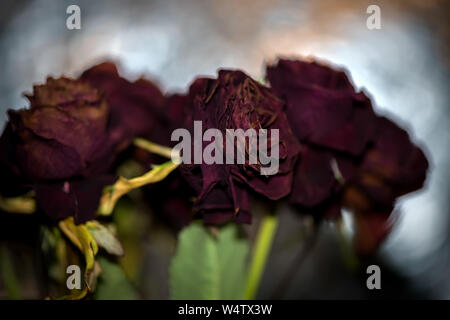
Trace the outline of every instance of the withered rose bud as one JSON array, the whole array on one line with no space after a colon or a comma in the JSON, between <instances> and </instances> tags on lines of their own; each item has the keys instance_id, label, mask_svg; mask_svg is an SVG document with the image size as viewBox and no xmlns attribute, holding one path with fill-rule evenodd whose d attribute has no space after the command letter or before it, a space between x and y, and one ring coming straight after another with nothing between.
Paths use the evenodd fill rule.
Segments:
<instances>
[{"instance_id":1,"label":"withered rose bud","mask_svg":"<svg viewBox=\"0 0 450 320\"><path fill-rule=\"evenodd\" d=\"M297 159L299 148L298 142L291 130L283 110L286 105L271 90L252 79L241 71L220 70L217 79L197 79L190 88L190 102L193 108L192 114L186 122L186 127L192 130L193 121L201 121L204 131L211 129L218 129L223 134L224 140L222 145L226 148L226 134L228 129L241 129L245 131L253 128L257 133L259 129L279 129L279 168L277 173L273 175L267 175L261 174L261 163L249 163L248 147L245 151L245 162L239 165L237 160L232 164L203 164L184 165L180 168L198 194L195 208L202 213L207 223L222 223L231 219L240 222L250 222L249 205L249 192L259 194L273 200L278 200L290 193L293 175L293 168ZM247 146L252 142L246 140ZM237 140L234 140L238 150Z\"/></svg>"},{"instance_id":2,"label":"withered rose bud","mask_svg":"<svg viewBox=\"0 0 450 320\"><path fill-rule=\"evenodd\" d=\"M295 177L290 201L294 204L317 214L333 217L339 214L342 206L352 209L356 217L356 245L359 253L368 253L375 249L388 233L392 225L390 217L396 198L404 194L421 188L425 179L428 163L422 151L412 144L407 133L388 119L375 115L369 98L363 93L357 93L345 73L313 62L281 60L276 64L267 68L267 77L274 91L282 98L286 100L288 118L296 135L302 143L300 159L295 170Z\"/></svg>"}]
</instances>

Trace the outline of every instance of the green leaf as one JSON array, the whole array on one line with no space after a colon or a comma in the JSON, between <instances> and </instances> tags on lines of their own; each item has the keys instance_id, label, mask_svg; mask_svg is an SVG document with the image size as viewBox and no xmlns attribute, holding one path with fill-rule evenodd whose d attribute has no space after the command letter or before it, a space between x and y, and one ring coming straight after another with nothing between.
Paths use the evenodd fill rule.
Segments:
<instances>
[{"instance_id":1,"label":"green leaf","mask_svg":"<svg viewBox=\"0 0 450 320\"><path fill-rule=\"evenodd\" d=\"M242 299L245 287L245 281L247 274L246 262L249 251L249 243L247 239L243 237L240 237L238 228L236 224L231 224L224 227L219 234L217 251L218 253L221 281L221 294L220 299Z\"/></svg>"},{"instance_id":2,"label":"green leaf","mask_svg":"<svg viewBox=\"0 0 450 320\"><path fill-rule=\"evenodd\" d=\"M103 271L103 272L99 277L96 290L93 297L97 300L134 300L139 299L137 292L126 277L123 271L119 265L103 257L99 257L98 261Z\"/></svg>"},{"instance_id":3,"label":"green leaf","mask_svg":"<svg viewBox=\"0 0 450 320\"><path fill-rule=\"evenodd\" d=\"M201 224L194 223L180 232L178 247L171 263L169 272L171 295L171 299L242 299L244 288L246 272L246 263L249 247L247 239L240 237L238 227L234 224L227 225L218 230L216 238Z\"/></svg>"}]
</instances>

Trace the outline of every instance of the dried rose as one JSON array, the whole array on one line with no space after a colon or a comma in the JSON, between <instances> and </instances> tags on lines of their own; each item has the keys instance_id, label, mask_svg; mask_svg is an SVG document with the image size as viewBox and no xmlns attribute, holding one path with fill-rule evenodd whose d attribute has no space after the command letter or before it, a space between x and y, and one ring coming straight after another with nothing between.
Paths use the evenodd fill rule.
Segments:
<instances>
[{"instance_id":1,"label":"dried rose","mask_svg":"<svg viewBox=\"0 0 450 320\"><path fill-rule=\"evenodd\" d=\"M274 91L286 100L288 118L296 135L303 144L300 160L297 164L293 189L290 199L292 203L322 215L335 216L339 214L342 206L348 207L354 210L357 224L356 239L357 250L363 253L372 251L388 233L392 225L391 215L396 197L420 188L425 180L428 163L422 151L411 143L407 133L388 119L375 115L369 98L363 93L357 93L345 73L313 62L281 60L276 65L267 67L267 76Z\"/></svg>"},{"instance_id":2,"label":"dried rose","mask_svg":"<svg viewBox=\"0 0 450 320\"><path fill-rule=\"evenodd\" d=\"M46 84L35 86L33 95L28 96L30 103L30 109L12 110L8 111L10 120L1 138L1 157L11 173L9 181L3 181L2 186L15 186L19 184L31 187L35 190L38 207L51 217L62 218L73 215L78 223L93 218L101 191L104 185L112 183L115 178L102 176L113 163L116 154L124 148L123 139L123 129L109 126L109 108L101 92L82 81L65 78L54 79L48 78Z\"/></svg>"},{"instance_id":3,"label":"dried rose","mask_svg":"<svg viewBox=\"0 0 450 320\"><path fill-rule=\"evenodd\" d=\"M141 79L132 84L119 76L113 63L103 63L86 71L80 79L74 80L62 77L58 79L48 78L47 84L35 86L33 94L28 96L31 108L8 112L10 119L0 140L0 158L3 164L2 171L7 171L1 185L2 193L18 193L31 188L35 190L38 207L51 217L57 219L73 216L77 224L94 218L103 187L114 182L114 176L107 175L118 154L129 145L134 136L155 130L159 118L157 110L161 105L164 99L158 88L149 81Z\"/></svg>"},{"instance_id":4,"label":"dried rose","mask_svg":"<svg viewBox=\"0 0 450 320\"><path fill-rule=\"evenodd\" d=\"M299 148L298 142L292 132L283 110L285 105L271 90L255 81L240 71L220 70L217 79L197 79L190 88L189 99L193 109L192 114L187 117L186 127L193 131L193 121L201 121L204 131L211 129L219 129L224 138L222 145L226 148L226 132L230 129L241 129L245 131L249 129L279 129L279 171L274 175L267 176L262 173L260 163L253 164L249 162L247 156L244 163L240 164L236 161L232 164L197 164L180 166L182 171L197 192L198 197L194 207L202 213L207 223L222 223L231 219L240 222L250 223L249 204L249 192L262 195L272 200L278 200L290 193L293 175L293 168L297 159ZM241 152L249 153L247 149ZM234 146L238 147L236 140Z\"/></svg>"}]
</instances>

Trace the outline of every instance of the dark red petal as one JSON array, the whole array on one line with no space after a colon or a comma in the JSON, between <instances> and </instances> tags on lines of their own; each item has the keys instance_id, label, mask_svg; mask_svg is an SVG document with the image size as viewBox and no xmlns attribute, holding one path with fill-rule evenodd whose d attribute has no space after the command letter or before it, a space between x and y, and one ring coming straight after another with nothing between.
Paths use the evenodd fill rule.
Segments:
<instances>
[{"instance_id":1,"label":"dark red petal","mask_svg":"<svg viewBox=\"0 0 450 320\"><path fill-rule=\"evenodd\" d=\"M120 125L124 126L131 132L133 136L145 136L153 132L159 122L164 121L165 117L163 109L165 102L165 98L157 86L148 80L140 79L135 82L131 82L119 76L117 69L113 63L106 62L86 70L80 78L87 81L94 87L98 89L105 94L106 99L112 110L112 126Z\"/></svg>"},{"instance_id":2,"label":"dark red petal","mask_svg":"<svg viewBox=\"0 0 450 320\"><path fill-rule=\"evenodd\" d=\"M332 156L329 152L304 146L301 150L301 157L295 169L295 174L290 201L295 204L310 207L318 205L333 195L337 183L331 167Z\"/></svg>"},{"instance_id":3,"label":"dark red petal","mask_svg":"<svg viewBox=\"0 0 450 320\"><path fill-rule=\"evenodd\" d=\"M53 183L38 183L35 187L37 204L39 208L43 210L46 215L55 220L63 219L72 216L77 224L84 223L95 218L103 188L107 185L114 184L115 177L103 176L83 180L59 182Z\"/></svg>"},{"instance_id":4,"label":"dark red petal","mask_svg":"<svg viewBox=\"0 0 450 320\"><path fill-rule=\"evenodd\" d=\"M54 140L47 140L39 137L30 132L23 132L23 136L24 142L16 146L17 155L22 172L33 181L55 179L64 179L79 175L83 169L83 162L76 150L68 146L62 144Z\"/></svg>"},{"instance_id":5,"label":"dark red petal","mask_svg":"<svg viewBox=\"0 0 450 320\"><path fill-rule=\"evenodd\" d=\"M268 66L267 71L267 76L274 91L288 102L286 112L294 132L300 140L320 146L350 153L354 155L360 155L374 135L375 129L375 116L369 99L362 93L357 94L343 72L334 70L328 67L306 62L281 60L276 66Z\"/></svg>"},{"instance_id":6,"label":"dark red petal","mask_svg":"<svg viewBox=\"0 0 450 320\"><path fill-rule=\"evenodd\" d=\"M316 62L309 62L298 60L288 60L280 59L276 66L268 66L267 71L270 82L274 86L280 85L287 82L295 86L315 86L329 89L347 91L354 91L353 87L345 72L332 69L328 66L320 64Z\"/></svg>"},{"instance_id":7,"label":"dark red petal","mask_svg":"<svg viewBox=\"0 0 450 320\"><path fill-rule=\"evenodd\" d=\"M376 139L373 147L367 153L361 166L361 170L380 177L384 182L395 189L395 195L398 196L412 191L418 189L422 186L425 179L428 167L428 162L422 150L412 143L407 132L388 119L381 116L378 120L378 127Z\"/></svg>"}]
</instances>

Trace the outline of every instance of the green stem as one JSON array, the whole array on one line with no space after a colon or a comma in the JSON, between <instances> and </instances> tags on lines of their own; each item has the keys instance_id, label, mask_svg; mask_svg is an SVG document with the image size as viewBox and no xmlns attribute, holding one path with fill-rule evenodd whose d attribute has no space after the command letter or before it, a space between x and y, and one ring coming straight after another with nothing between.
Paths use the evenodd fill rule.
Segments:
<instances>
[{"instance_id":1,"label":"green stem","mask_svg":"<svg viewBox=\"0 0 450 320\"><path fill-rule=\"evenodd\" d=\"M273 241L278 224L278 219L277 215L266 215L263 219L260 226L256 240L255 247L247 279L246 288L244 296L244 300L251 300L255 298L259 287L266 263Z\"/></svg>"}]
</instances>

